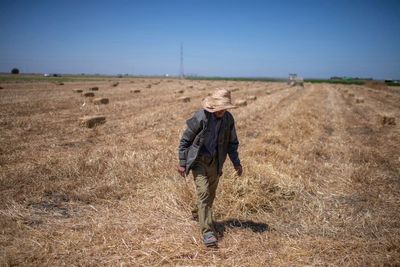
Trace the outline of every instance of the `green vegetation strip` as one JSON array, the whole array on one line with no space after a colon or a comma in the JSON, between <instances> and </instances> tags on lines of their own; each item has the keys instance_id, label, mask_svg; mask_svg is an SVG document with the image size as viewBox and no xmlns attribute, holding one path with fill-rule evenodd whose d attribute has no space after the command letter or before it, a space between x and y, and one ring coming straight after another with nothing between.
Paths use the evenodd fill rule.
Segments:
<instances>
[{"instance_id":1,"label":"green vegetation strip","mask_svg":"<svg viewBox=\"0 0 400 267\"><path fill-rule=\"evenodd\" d=\"M0 82L52 82L56 83L63 82L86 81L99 81L112 77L100 76L72 76L52 77L48 77L31 75L0 75Z\"/></svg>"},{"instance_id":2,"label":"green vegetation strip","mask_svg":"<svg viewBox=\"0 0 400 267\"><path fill-rule=\"evenodd\" d=\"M184 78L190 80L201 80L220 81L254 81L273 82L285 82L286 80L287 79L275 78L252 77L217 77L219 76L213 77L193 76L188 76Z\"/></svg>"},{"instance_id":3,"label":"green vegetation strip","mask_svg":"<svg viewBox=\"0 0 400 267\"><path fill-rule=\"evenodd\" d=\"M317 83L322 83L339 84L350 84L359 85L363 85L365 82L361 80L339 80L321 79L305 79L304 82Z\"/></svg>"}]
</instances>

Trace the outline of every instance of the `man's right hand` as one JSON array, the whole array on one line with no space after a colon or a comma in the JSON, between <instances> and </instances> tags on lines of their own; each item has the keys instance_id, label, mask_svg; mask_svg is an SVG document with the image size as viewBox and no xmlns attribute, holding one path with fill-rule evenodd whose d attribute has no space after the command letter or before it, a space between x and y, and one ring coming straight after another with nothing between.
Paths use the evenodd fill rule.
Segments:
<instances>
[{"instance_id":1,"label":"man's right hand","mask_svg":"<svg viewBox=\"0 0 400 267\"><path fill-rule=\"evenodd\" d=\"M185 167L180 166L179 165L177 169L179 173L182 177L185 177L186 176L186 172Z\"/></svg>"}]
</instances>

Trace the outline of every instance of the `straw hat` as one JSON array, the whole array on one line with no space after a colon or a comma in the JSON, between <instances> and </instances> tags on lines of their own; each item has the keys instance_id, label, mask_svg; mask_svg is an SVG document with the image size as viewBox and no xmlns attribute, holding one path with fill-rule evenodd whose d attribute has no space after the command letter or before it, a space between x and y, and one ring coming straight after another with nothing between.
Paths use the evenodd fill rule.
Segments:
<instances>
[{"instance_id":1,"label":"straw hat","mask_svg":"<svg viewBox=\"0 0 400 267\"><path fill-rule=\"evenodd\" d=\"M231 92L225 89L217 89L212 95L205 98L202 103L204 109L211 113L222 110L229 109L237 108L236 106L231 103Z\"/></svg>"}]
</instances>

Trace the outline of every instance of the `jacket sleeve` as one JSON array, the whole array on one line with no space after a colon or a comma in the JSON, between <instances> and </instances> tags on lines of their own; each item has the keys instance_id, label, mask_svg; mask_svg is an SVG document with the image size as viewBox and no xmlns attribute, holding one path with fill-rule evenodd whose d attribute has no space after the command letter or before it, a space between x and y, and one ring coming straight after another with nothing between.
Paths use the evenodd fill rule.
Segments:
<instances>
[{"instance_id":1,"label":"jacket sleeve","mask_svg":"<svg viewBox=\"0 0 400 267\"><path fill-rule=\"evenodd\" d=\"M232 122L230 128L230 136L228 146L228 154L230 159L234 166L238 166L241 165L241 164L238 153L238 149L239 143L236 132L234 118L233 120L233 115L232 117Z\"/></svg>"},{"instance_id":2,"label":"jacket sleeve","mask_svg":"<svg viewBox=\"0 0 400 267\"><path fill-rule=\"evenodd\" d=\"M186 121L187 126L181 137L178 150L179 160L179 165L183 167L185 167L186 166L187 154L189 148L192 144L199 131L201 130L201 126L199 121L196 116L195 114L192 118Z\"/></svg>"}]
</instances>

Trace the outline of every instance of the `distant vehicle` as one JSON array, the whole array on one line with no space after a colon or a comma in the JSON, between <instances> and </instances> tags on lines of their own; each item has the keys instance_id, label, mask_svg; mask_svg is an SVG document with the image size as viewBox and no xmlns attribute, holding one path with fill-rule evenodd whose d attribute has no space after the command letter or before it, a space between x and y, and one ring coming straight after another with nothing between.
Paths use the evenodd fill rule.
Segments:
<instances>
[{"instance_id":1,"label":"distant vehicle","mask_svg":"<svg viewBox=\"0 0 400 267\"><path fill-rule=\"evenodd\" d=\"M292 87L293 86L294 86L298 85L304 87L304 81L302 77L297 76L297 74L289 74L288 81L287 79L287 84Z\"/></svg>"},{"instance_id":2,"label":"distant vehicle","mask_svg":"<svg viewBox=\"0 0 400 267\"><path fill-rule=\"evenodd\" d=\"M61 77L61 75L59 74L55 74L57 73L51 74L46 73L42 75L45 77Z\"/></svg>"}]
</instances>

